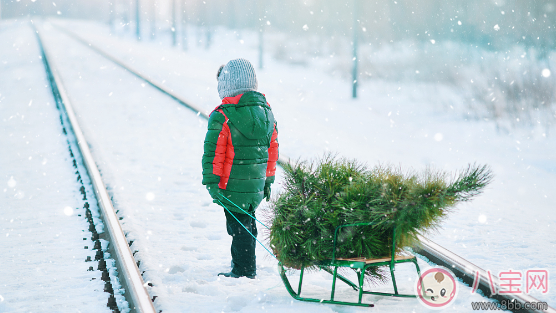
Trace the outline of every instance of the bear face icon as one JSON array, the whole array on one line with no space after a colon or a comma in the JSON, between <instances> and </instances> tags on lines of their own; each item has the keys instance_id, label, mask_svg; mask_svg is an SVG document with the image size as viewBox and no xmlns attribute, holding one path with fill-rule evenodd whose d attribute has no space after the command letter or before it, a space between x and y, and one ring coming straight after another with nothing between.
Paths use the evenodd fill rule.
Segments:
<instances>
[{"instance_id":1,"label":"bear face icon","mask_svg":"<svg viewBox=\"0 0 556 313\"><path fill-rule=\"evenodd\" d=\"M432 268L423 273L420 277L417 283L417 294L420 301L429 308L444 308L448 306L456 296L457 286L454 275L445 269L441 268Z\"/></svg>"}]
</instances>

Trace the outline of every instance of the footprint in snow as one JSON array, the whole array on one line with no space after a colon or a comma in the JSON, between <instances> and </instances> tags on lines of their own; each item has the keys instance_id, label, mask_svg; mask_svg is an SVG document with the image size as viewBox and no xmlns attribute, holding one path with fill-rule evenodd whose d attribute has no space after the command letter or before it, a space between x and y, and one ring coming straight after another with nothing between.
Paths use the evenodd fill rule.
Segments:
<instances>
[{"instance_id":1,"label":"footprint in snow","mask_svg":"<svg viewBox=\"0 0 556 313\"><path fill-rule=\"evenodd\" d=\"M206 228L207 224L205 222L197 221L192 221L191 223L190 221L190 226L196 228Z\"/></svg>"},{"instance_id":2,"label":"footprint in snow","mask_svg":"<svg viewBox=\"0 0 556 313\"><path fill-rule=\"evenodd\" d=\"M229 296L227 300L227 304L226 306L232 311L239 311L246 306L249 300L246 297L242 296Z\"/></svg>"},{"instance_id":3,"label":"footprint in snow","mask_svg":"<svg viewBox=\"0 0 556 313\"><path fill-rule=\"evenodd\" d=\"M199 260L211 260L214 258L209 254L200 254L202 255L198 255L197 258Z\"/></svg>"},{"instance_id":4,"label":"footprint in snow","mask_svg":"<svg viewBox=\"0 0 556 313\"><path fill-rule=\"evenodd\" d=\"M207 239L212 240L220 240L221 238L221 236L217 234L210 234L206 236Z\"/></svg>"},{"instance_id":5,"label":"footprint in snow","mask_svg":"<svg viewBox=\"0 0 556 313\"><path fill-rule=\"evenodd\" d=\"M198 294L199 293L198 290L197 286L191 285L187 286L185 286L182 288L182 292Z\"/></svg>"},{"instance_id":6,"label":"footprint in snow","mask_svg":"<svg viewBox=\"0 0 556 313\"><path fill-rule=\"evenodd\" d=\"M179 266L174 266L170 267L170 268L168 272L168 274L174 274L182 272L186 271L185 270L185 269Z\"/></svg>"},{"instance_id":7,"label":"footprint in snow","mask_svg":"<svg viewBox=\"0 0 556 313\"><path fill-rule=\"evenodd\" d=\"M183 246L182 245L181 250L186 251L195 251L198 249L195 247L191 247Z\"/></svg>"}]
</instances>

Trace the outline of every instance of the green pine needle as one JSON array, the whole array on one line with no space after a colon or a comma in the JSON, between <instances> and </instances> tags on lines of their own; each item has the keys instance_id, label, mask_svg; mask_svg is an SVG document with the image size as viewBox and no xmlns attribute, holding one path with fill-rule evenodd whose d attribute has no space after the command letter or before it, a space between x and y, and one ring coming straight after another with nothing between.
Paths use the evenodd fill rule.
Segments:
<instances>
[{"instance_id":1,"label":"green pine needle","mask_svg":"<svg viewBox=\"0 0 556 313\"><path fill-rule=\"evenodd\" d=\"M301 161L285 166L285 184L284 192L272 202L269 221L272 226L268 237L269 245L282 263L290 268L313 267L319 261L331 259L332 255L334 231L339 225L364 222L376 222L373 226L343 228L338 237L336 257L341 258L363 257L372 258L390 256L392 235L395 225L397 250L400 250L415 243L418 235L438 228L443 220L454 208L457 203L469 201L481 193L492 180L493 174L488 166L470 165L448 182L446 173L427 168L422 173L406 172L392 166L380 165L370 169L357 161L340 158L329 154L318 160L311 162ZM372 268L369 272L373 284L387 279L382 269Z\"/></svg>"}]
</instances>

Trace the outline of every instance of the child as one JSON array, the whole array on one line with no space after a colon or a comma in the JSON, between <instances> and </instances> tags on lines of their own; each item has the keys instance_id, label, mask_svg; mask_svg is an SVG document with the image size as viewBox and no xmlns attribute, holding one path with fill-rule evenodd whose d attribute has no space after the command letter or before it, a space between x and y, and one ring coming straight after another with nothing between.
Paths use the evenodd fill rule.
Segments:
<instances>
[{"instance_id":1,"label":"child","mask_svg":"<svg viewBox=\"0 0 556 313\"><path fill-rule=\"evenodd\" d=\"M204 143L204 152L202 160L203 170L202 184L206 186L215 203L223 203L228 235L233 237L231 246L232 264L231 272L217 274L235 278L241 277L256 278L255 246L257 241L246 230L257 236L255 220L244 212L254 215L255 210L264 197L269 200L278 157L277 125L270 107L266 101L265 95L257 92L258 83L254 69L250 62L244 59L235 59L220 67L217 74L219 95L223 103L213 110L209 117L207 134Z\"/></svg>"}]
</instances>

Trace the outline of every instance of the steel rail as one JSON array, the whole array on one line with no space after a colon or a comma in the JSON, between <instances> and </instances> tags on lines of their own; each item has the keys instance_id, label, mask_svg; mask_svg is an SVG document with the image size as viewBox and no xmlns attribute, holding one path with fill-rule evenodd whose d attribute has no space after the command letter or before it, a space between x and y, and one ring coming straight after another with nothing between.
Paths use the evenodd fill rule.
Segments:
<instances>
[{"instance_id":1,"label":"steel rail","mask_svg":"<svg viewBox=\"0 0 556 313\"><path fill-rule=\"evenodd\" d=\"M539 300L526 294L518 293L497 293L492 291L492 287L495 290L500 290L500 279L495 275L490 274L490 279L487 271L468 261L456 254L429 240L422 236L419 236L420 243L412 249L417 253L425 257L433 263L443 266L449 269L459 278L470 286L474 286L476 274L479 274L477 289L481 290L486 297L499 301L501 303L520 303L520 309L508 309L509 311L518 312L537 312L556 313L555 309L549 306L546 310L526 308L526 304L539 303ZM492 280L493 286L489 285Z\"/></svg>"},{"instance_id":2,"label":"steel rail","mask_svg":"<svg viewBox=\"0 0 556 313\"><path fill-rule=\"evenodd\" d=\"M464 282L472 286L474 281L474 275L478 271L480 275L478 289L482 291L485 297L499 301L504 300L518 302L524 307L526 303L540 302L539 300L529 295L517 294L493 294L490 289L488 277L486 271L448 250L424 237L420 236L420 245L413 247L414 251L434 263L450 269L459 278ZM167 88L149 78L121 60L111 55L106 52L75 33L60 26L52 24L58 29L79 42L87 46L108 59L122 67L128 71L174 99L181 104L191 109L203 118L208 119L208 114L199 108ZM546 310L536 310L530 309L512 310L516 312L539 312L556 313L555 308L550 307ZM283 166L290 163L290 158L282 154L278 160L279 164ZM497 289L500 287L499 279L495 276L491 275Z\"/></svg>"},{"instance_id":3,"label":"steel rail","mask_svg":"<svg viewBox=\"0 0 556 313\"><path fill-rule=\"evenodd\" d=\"M145 74L134 68L123 60L117 58L73 32L65 28L53 23L52 25L65 34L93 50L107 59L118 65L134 75L170 97L182 105L192 110L200 116L207 120L209 117L209 113L208 113L197 105L192 104L192 102L177 94L172 90L165 86L155 81ZM282 155L280 155L278 161L279 164L284 165L290 163L290 158Z\"/></svg>"},{"instance_id":4,"label":"steel rail","mask_svg":"<svg viewBox=\"0 0 556 313\"><path fill-rule=\"evenodd\" d=\"M87 46L107 59L120 66L137 77L143 80L160 91L166 94L181 104L192 110L199 115L204 117L204 118L208 119L208 113L201 108L191 103L190 101L186 100L181 96L179 96L172 90L157 82L153 80L145 74L133 68L127 63L122 60L115 57L107 53L103 49L99 48L73 32L57 25L52 23L53 26L62 32L71 37L75 40Z\"/></svg>"},{"instance_id":5,"label":"steel rail","mask_svg":"<svg viewBox=\"0 0 556 313\"><path fill-rule=\"evenodd\" d=\"M132 312L151 313L156 313L155 309L147 291L132 253L117 216L109 195L103 182L101 175L92 155L85 137L82 131L68 95L64 87L63 82L55 66L54 61L45 44L41 31L34 25L46 70L51 79L52 86L57 92L62 101L62 106L69 120L71 128L77 140L78 146L95 191L95 196L101 209L101 218L110 238L110 245L115 253L111 255L115 259L120 278L120 282L126 291L125 297L129 304Z\"/></svg>"}]
</instances>

